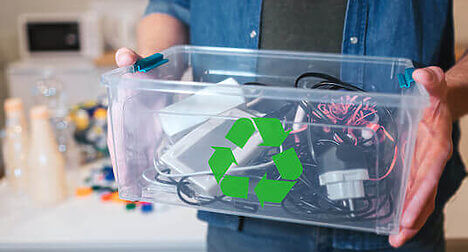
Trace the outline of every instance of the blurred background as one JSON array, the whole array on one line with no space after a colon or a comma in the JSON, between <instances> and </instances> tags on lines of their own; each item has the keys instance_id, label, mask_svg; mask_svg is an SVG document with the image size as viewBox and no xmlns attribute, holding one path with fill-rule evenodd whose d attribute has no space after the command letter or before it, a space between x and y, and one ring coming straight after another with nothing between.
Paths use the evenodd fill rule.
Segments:
<instances>
[{"instance_id":1,"label":"blurred background","mask_svg":"<svg viewBox=\"0 0 468 252\"><path fill-rule=\"evenodd\" d=\"M5 178L0 184L0 249L34 249L52 245L57 250L72 246L78 250L86 248L129 249L195 250L203 250L207 226L196 219L194 209L177 208L140 202L127 202L118 199L106 143L106 106L105 91L99 84L99 74L114 68L114 51L121 46L136 48L135 33L136 25L146 6L147 0L1 0L0 19L0 104L8 97L18 97L22 100L10 100L10 118L0 109L0 127L6 129L2 134L3 139L7 136L9 125L20 138L17 129L26 130L25 126L14 119L24 117L27 122L40 120L40 109L29 120L28 110L40 104L47 107L51 125L34 128L39 132L53 131L60 153L50 154L50 162L54 164L54 173L62 174L67 195L58 195L53 203L36 198L41 204L29 204L28 189L19 182L16 189L5 187ZM468 251L468 218L463 217L468 209L468 186L466 182L446 207L446 237L448 241L448 251ZM468 0L454 0L456 47L456 56L461 56L468 46ZM468 164L468 117L461 120L462 132L461 150L464 161ZM0 156L0 177L5 176L4 161ZM58 155L63 156L65 165L58 165ZM25 112L21 117L14 113L19 107ZM59 185L47 187L52 192L58 191ZM31 139L31 141L47 141L43 139Z\"/></svg>"},{"instance_id":2,"label":"blurred background","mask_svg":"<svg viewBox=\"0 0 468 252\"><path fill-rule=\"evenodd\" d=\"M147 0L1 0L0 21L0 119L3 154L0 160L0 192L0 250L76 250L122 250L203 251L205 246L206 224L197 220L195 209L170 207L143 202L130 202L119 199L106 144L106 113L107 105L105 89L99 84L100 75L116 67L114 61L115 50L123 46L135 48L135 28L147 4ZM36 164L33 170L40 172L31 175L37 183L25 182L21 167ZM38 152L46 153L45 160L38 160ZM26 155L17 155L26 149L30 152Z\"/></svg>"}]
</instances>

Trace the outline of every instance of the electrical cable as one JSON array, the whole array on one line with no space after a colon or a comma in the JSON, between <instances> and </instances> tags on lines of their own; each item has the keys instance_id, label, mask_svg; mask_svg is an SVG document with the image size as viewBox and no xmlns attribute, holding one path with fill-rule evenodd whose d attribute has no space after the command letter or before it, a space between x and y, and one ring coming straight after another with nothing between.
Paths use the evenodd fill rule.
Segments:
<instances>
[{"instance_id":1,"label":"electrical cable","mask_svg":"<svg viewBox=\"0 0 468 252\"><path fill-rule=\"evenodd\" d=\"M153 160L153 166L154 168L161 176L173 178L182 177L189 177L200 176L213 175L213 171L205 171L189 173L175 174L164 173L163 171L159 169L159 162L155 157ZM249 171L253 170L262 169L275 164L272 160L268 162L255 165L245 166L241 166L237 167L233 170L229 171L231 173L227 173L229 174L244 171Z\"/></svg>"},{"instance_id":2,"label":"electrical cable","mask_svg":"<svg viewBox=\"0 0 468 252\"><path fill-rule=\"evenodd\" d=\"M296 195L291 191L281 205L285 211L299 217L305 217L304 214L321 214L342 216L346 216L345 220L363 220L374 213L380 212L384 204L378 204L374 210L373 206L374 199L367 195L363 198L356 201L369 202L363 208L351 211L347 208L341 207L324 195L315 192L315 197L306 201L304 200L307 190L317 190L313 188L303 189L300 194ZM342 103L338 105L331 103L330 111L320 109L320 105L325 108L326 104L316 104L316 106L307 101L301 101L298 106L306 112L308 122L335 125L340 121L347 119L347 126L360 126L364 124L365 120L374 117L379 113L376 109L367 114L359 113L361 108L363 107L362 103L356 106L348 105ZM306 141L303 145L308 146L312 151L314 145L319 146L324 143L330 143L336 146L340 146L344 144L358 146L358 140L355 135L352 142L349 136L354 134L348 128L346 133L338 130L328 129L332 138L324 138L315 140L315 144L312 143L312 133L311 129L307 130L310 126L306 125L291 133L297 134L306 131ZM309 88L314 89L345 90L351 91L364 92L364 90L325 74L317 73L306 73L299 76L295 82L295 87L298 87L300 80L308 77L321 78L327 80L318 83ZM387 177L392 171L395 165L398 151L395 139L391 135L383 126L379 126L377 130L382 130L385 135L394 145L395 154L387 171L384 175L376 179L368 179L373 182L381 180ZM383 219L393 212L393 203L390 196L387 191L385 198L388 202L387 207L389 208L388 213L372 217L378 219ZM365 145L370 143L372 138L359 141L361 151L368 152L372 152L372 144L366 147ZM339 112L350 110L351 114L342 118L333 117L332 109ZM383 108L385 116L389 121L395 125L393 118L387 108ZM296 209L301 210L298 212L292 211L288 205L294 199L301 199L300 202L292 202ZM320 122L312 121L310 115L331 121ZM315 157L314 153L311 153L310 157ZM318 177L318 174L314 174L313 177ZM354 97L350 102L356 101ZM319 206L318 201L323 201ZM312 109L317 106L319 109ZM320 134L313 134L315 137ZM365 107L369 110L369 105ZM357 118L357 115L362 115ZM341 105L343 107L336 107ZM298 187L296 185L293 189Z\"/></svg>"}]
</instances>

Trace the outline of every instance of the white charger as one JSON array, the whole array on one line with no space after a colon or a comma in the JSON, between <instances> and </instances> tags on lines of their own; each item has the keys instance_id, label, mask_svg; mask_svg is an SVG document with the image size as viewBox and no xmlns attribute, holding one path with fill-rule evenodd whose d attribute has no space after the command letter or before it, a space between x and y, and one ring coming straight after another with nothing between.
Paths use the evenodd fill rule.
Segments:
<instances>
[{"instance_id":1,"label":"white charger","mask_svg":"<svg viewBox=\"0 0 468 252\"><path fill-rule=\"evenodd\" d=\"M226 86L239 86L238 82L232 78L230 78L206 88L179 102L170 105L160 110L158 114L162 128L167 135L171 137L192 127L204 122L213 115L217 115L245 103L245 99L242 95L242 90L238 89L232 88L232 95L224 95L219 92Z\"/></svg>"}]
</instances>

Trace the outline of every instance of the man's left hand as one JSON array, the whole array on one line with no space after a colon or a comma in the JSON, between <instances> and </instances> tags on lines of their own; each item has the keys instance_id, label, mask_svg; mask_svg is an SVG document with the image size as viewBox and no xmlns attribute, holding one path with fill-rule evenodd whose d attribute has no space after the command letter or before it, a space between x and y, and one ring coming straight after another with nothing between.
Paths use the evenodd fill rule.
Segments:
<instances>
[{"instance_id":1,"label":"man's left hand","mask_svg":"<svg viewBox=\"0 0 468 252\"><path fill-rule=\"evenodd\" d=\"M452 152L452 118L447 99L448 90L443 70L438 67L426 67L428 68L418 69L413 73L414 80L424 86L430 95L430 106L425 110L421 121L418 128L415 150L406 195L403 211L400 223L400 229L399 233L389 237L389 243L394 247L399 247L416 235L434 210L438 184L446 163L450 157Z\"/></svg>"}]
</instances>

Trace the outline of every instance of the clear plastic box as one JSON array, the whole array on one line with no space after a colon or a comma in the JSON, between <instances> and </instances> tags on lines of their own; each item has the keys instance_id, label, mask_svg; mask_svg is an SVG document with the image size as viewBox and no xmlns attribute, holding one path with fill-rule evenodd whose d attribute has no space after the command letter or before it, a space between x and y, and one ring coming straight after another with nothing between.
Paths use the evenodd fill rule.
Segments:
<instances>
[{"instance_id":1,"label":"clear plastic box","mask_svg":"<svg viewBox=\"0 0 468 252\"><path fill-rule=\"evenodd\" d=\"M117 69L103 75L102 82L108 88L112 145L120 197L127 200L169 203L222 213L388 234L398 231L417 129L423 110L428 104L428 94L418 83L400 83L406 69L413 66L408 59L370 57L294 52L183 46L175 46L161 53L168 62L146 72L136 72L133 66ZM317 73L330 75L365 91L348 91L326 82L334 82L317 77ZM302 73L314 73L296 81Z\"/></svg>"}]
</instances>

